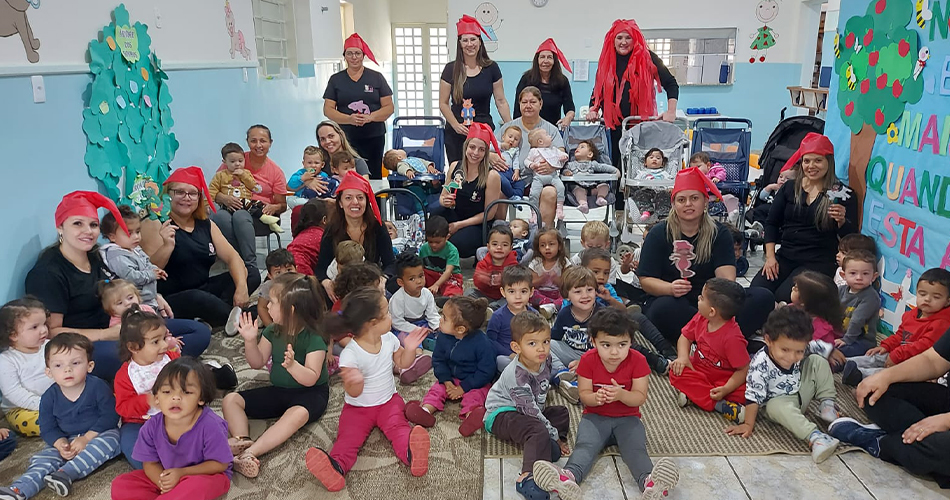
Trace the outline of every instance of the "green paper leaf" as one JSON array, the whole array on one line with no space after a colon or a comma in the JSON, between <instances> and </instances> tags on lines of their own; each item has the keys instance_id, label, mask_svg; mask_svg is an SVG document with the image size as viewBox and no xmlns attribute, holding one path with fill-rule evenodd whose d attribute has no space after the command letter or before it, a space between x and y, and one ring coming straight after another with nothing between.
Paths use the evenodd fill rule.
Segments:
<instances>
[{"instance_id":1,"label":"green paper leaf","mask_svg":"<svg viewBox=\"0 0 950 500\"><path fill-rule=\"evenodd\" d=\"M136 143L140 143L142 141L143 129L145 122L140 113L134 110L126 114L126 123L125 124L129 131L130 136Z\"/></svg>"},{"instance_id":2,"label":"green paper leaf","mask_svg":"<svg viewBox=\"0 0 950 500\"><path fill-rule=\"evenodd\" d=\"M113 112L99 115L99 121L103 136L108 138L112 141L117 139L119 123L119 118L117 113Z\"/></svg>"},{"instance_id":3,"label":"green paper leaf","mask_svg":"<svg viewBox=\"0 0 950 500\"><path fill-rule=\"evenodd\" d=\"M129 177L133 173L138 174L142 174L146 172L148 161L148 155L145 149L142 145L136 144L129 147L129 160L128 169L125 176Z\"/></svg>"},{"instance_id":4,"label":"green paper leaf","mask_svg":"<svg viewBox=\"0 0 950 500\"><path fill-rule=\"evenodd\" d=\"M127 146L134 144L132 137L128 128L124 122L119 124L117 133L119 141Z\"/></svg>"},{"instance_id":5,"label":"green paper leaf","mask_svg":"<svg viewBox=\"0 0 950 500\"><path fill-rule=\"evenodd\" d=\"M97 39L90 42L89 50L90 62L90 68L91 72L97 75L109 67L109 65L112 58L112 52L109 47L105 42L99 42Z\"/></svg>"},{"instance_id":6,"label":"green paper leaf","mask_svg":"<svg viewBox=\"0 0 950 500\"><path fill-rule=\"evenodd\" d=\"M154 122L150 122L145 124L143 128L141 142L148 152L154 156L155 146L158 136L158 132L155 128Z\"/></svg>"},{"instance_id":7,"label":"green paper leaf","mask_svg":"<svg viewBox=\"0 0 950 500\"><path fill-rule=\"evenodd\" d=\"M124 4L120 4L114 11L114 21L116 25L125 25L130 23L129 13L126 8Z\"/></svg>"},{"instance_id":8,"label":"green paper leaf","mask_svg":"<svg viewBox=\"0 0 950 500\"><path fill-rule=\"evenodd\" d=\"M139 51L141 60L148 60L151 54L150 46L151 44L151 38L147 31L147 26L139 22L135 22L134 28L137 33Z\"/></svg>"},{"instance_id":9,"label":"green paper leaf","mask_svg":"<svg viewBox=\"0 0 950 500\"><path fill-rule=\"evenodd\" d=\"M92 111L92 110L88 108L83 111L83 123L82 128L90 143L101 144L103 141L104 137L102 133L98 118Z\"/></svg>"}]
</instances>

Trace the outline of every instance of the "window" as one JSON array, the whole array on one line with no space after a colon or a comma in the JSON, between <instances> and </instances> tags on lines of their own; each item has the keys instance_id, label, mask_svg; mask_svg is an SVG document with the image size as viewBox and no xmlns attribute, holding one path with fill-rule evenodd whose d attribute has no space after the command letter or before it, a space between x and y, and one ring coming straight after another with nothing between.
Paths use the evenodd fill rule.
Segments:
<instances>
[{"instance_id":1,"label":"window","mask_svg":"<svg viewBox=\"0 0 950 500\"><path fill-rule=\"evenodd\" d=\"M397 25L393 27L395 74L395 102L397 109L397 116L427 116L438 115L439 106L438 99L440 77L443 68L449 61L447 42L447 31L445 25L423 24L425 25Z\"/></svg>"},{"instance_id":2,"label":"window","mask_svg":"<svg viewBox=\"0 0 950 500\"><path fill-rule=\"evenodd\" d=\"M263 75L270 77L279 76L285 68L295 73L297 72L294 41L295 41L293 18L293 0L252 0L252 8L254 17L255 39L259 63Z\"/></svg>"},{"instance_id":3,"label":"window","mask_svg":"<svg viewBox=\"0 0 950 500\"><path fill-rule=\"evenodd\" d=\"M732 84L732 67L734 63L736 40L736 28L719 28L714 29L650 30L642 30L648 46L667 66L676 78L679 85ZM721 66L724 61L730 67L725 83L720 81Z\"/></svg>"}]
</instances>

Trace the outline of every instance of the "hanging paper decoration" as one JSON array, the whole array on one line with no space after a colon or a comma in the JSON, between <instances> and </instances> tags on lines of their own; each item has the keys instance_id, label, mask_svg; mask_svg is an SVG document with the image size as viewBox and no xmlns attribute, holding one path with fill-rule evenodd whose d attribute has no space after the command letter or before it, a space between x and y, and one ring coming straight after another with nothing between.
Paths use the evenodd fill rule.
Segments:
<instances>
[{"instance_id":1,"label":"hanging paper decoration","mask_svg":"<svg viewBox=\"0 0 950 500\"><path fill-rule=\"evenodd\" d=\"M687 279L695 275L695 272L690 269L693 260L696 256L693 245L688 240L673 240L673 252L669 258L673 262L674 266L679 272L682 279Z\"/></svg>"},{"instance_id":2,"label":"hanging paper decoration","mask_svg":"<svg viewBox=\"0 0 950 500\"><path fill-rule=\"evenodd\" d=\"M83 112L83 130L88 138L85 159L90 175L103 183L109 196L118 203L130 204L142 214L155 219L166 217L168 204L160 197L158 188L168 175L179 144L171 130L173 123L170 108L172 97L167 86L167 76L161 69L161 62L151 50L151 41L146 24L131 22L124 4L113 11L114 22L103 28L99 36L89 43L90 69L94 77L88 91L89 99Z\"/></svg>"}]
</instances>

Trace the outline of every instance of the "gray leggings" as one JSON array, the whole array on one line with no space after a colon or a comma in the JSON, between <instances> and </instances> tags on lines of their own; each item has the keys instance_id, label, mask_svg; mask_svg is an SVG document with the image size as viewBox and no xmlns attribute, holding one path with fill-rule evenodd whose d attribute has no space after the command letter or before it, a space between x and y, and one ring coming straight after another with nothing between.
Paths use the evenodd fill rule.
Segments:
<instances>
[{"instance_id":1,"label":"gray leggings","mask_svg":"<svg viewBox=\"0 0 950 500\"><path fill-rule=\"evenodd\" d=\"M539 206L539 201L542 190L544 186L550 185L555 188L557 197L557 203L563 204L565 199L565 187L558 174L553 174L543 175L535 174L533 175L529 197L531 203L535 206Z\"/></svg>"},{"instance_id":2,"label":"gray leggings","mask_svg":"<svg viewBox=\"0 0 950 500\"><path fill-rule=\"evenodd\" d=\"M595 414L584 414L578 426L574 449L565 467L573 473L577 483L581 483L592 467L602 450L606 447L615 444L619 447L622 459L638 483L638 486L642 492L644 480L652 472L653 464L647 453L645 429L640 419L636 416L618 417L608 417Z\"/></svg>"}]
</instances>

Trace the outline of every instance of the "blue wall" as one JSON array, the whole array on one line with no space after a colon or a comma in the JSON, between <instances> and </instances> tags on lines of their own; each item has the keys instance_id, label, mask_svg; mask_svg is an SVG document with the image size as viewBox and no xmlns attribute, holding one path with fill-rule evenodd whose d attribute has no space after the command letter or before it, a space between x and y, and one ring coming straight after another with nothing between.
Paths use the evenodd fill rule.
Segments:
<instances>
[{"instance_id":1,"label":"blue wall","mask_svg":"<svg viewBox=\"0 0 950 500\"><path fill-rule=\"evenodd\" d=\"M786 63L736 63L735 68L735 84L728 86L681 86L677 108L684 110L689 107L716 107L722 115L752 119L753 124L752 150L761 149L771 132L780 120L780 112L783 107L791 107L787 86L800 85L802 65ZM506 93L510 104L514 104L516 86L522 75L530 67L530 61L498 61L505 83ZM571 82L575 104L578 109L589 102L597 63L591 60L589 81L583 82ZM661 93L658 98L663 110L666 106L666 95ZM792 109L787 115L796 114Z\"/></svg>"},{"instance_id":2,"label":"blue wall","mask_svg":"<svg viewBox=\"0 0 950 500\"><path fill-rule=\"evenodd\" d=\"M52 216L62 195L72 190L98 190L83 161L86 139L81 129L84 94L92 75L45 75L47 103L33 104L30 77L0 77L0 131L5 143L7 182L2 204L7 219L5 236L0 243L0 302L10 300L22 294L24 278L42 248L53 243L57 237ZM202 165L208 177L220 163L220 147L227 142L244 143L246 129L250 124L263 123L271 127L275 140L270 156L289 174L299 168L303 147L315 143L315 125L323 119L321 98L328 75L299 79L296 86L289 80L258 80L254 70L249 70L246 84L242 68L208 70L169 71L169 84L173 100L171 106L175 124L173 128L181 145L172 166Z\"/></svg>"}]
</instances>

